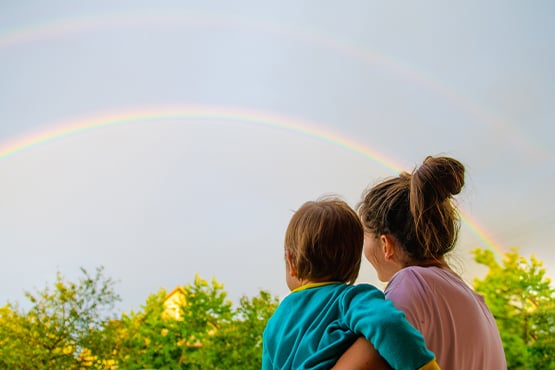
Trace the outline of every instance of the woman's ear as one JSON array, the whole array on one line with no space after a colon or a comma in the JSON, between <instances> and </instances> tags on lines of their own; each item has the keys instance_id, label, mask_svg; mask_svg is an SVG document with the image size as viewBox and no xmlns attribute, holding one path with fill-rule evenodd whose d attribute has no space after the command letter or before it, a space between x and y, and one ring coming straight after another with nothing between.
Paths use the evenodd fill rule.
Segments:
<instances>
[{"instance_id":1,"label":"woman's ear","mask_svg":"<svg viewBox=\"0 0 555 370\"><path fill-rule=\"evenodd\" d=\"M380 236L380 240L382 245L384 256L386 260L391 260L395 257L396 251L396 239L390 234L383 234Z\"/></svg>"}]
</instances>

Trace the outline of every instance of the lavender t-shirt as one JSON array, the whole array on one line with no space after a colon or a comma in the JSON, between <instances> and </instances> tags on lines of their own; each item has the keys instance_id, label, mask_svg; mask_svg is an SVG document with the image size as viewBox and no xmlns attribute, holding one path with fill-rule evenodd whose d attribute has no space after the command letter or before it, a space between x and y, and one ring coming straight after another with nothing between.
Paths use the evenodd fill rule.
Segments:
<instances>
[{"instance_id":1,"label":"lavender t-shirt","mask_svg":"<svg viewBox=\"0 0 555 370\"><path fill-rule=\"evenodd\" d=\"M452 271L437 267L428 267L412 266L403 269L395 274L385 289L386 298L391 300L397 308L404 312L407 318L423 335L430 350L435 353L437 361L442 370L471 370L485 369L490 370L507 369L506 361L499 333L495 321L482 296L477 294Z\"/></svg>"}]
</instances>

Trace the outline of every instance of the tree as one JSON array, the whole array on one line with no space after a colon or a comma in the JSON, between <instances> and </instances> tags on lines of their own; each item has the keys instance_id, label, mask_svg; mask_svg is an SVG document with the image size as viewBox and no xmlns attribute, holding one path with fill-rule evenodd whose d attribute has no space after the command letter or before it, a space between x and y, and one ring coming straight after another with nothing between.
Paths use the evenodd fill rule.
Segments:
<instances>
[{"instance_id":1,"label":"tree","mask_svg":"<svg viewBox=\"0 0 555 370\"><path fill-rule=\"evenodd\" d=\"M203 350L203 368L237 370L254 369L260 369L262 365L262 334L267 322L277 307L278 299L266 291L260 291L258 296L249 299L245 296L241 297L239 306L234 312L234 319L222 327L213 335L209 337Z\"/></svg>"},{"instance_id":2,"label":"tree","mask_svg":"<svg viewBox=\"0 0 555 370\"><path fill-rule=\"evenodd\" d=\"M478 249L473 251L474 257L477 262L488 267L489 271L484 279L474 279L475 291L483 295L495 318L501 335L509 369L555 369L555 340L555 290L551 285L550 279L546 277L542 262L531 256L529 260L519 255L515 248L504 254L502 265L498 263L490 250Z\"/></svg>"},{"instance_id":3,"label":"tree","mask_svg":"<svg viewBox=\"0 0 555 370\"><path fill-rule=\"evenodd\" d=\"M121 338L118 359L123 368L144 367L166 369L202 369L201 351L208 337L232 319L232 302L226 299L227 293L223 290L223 286L214 279L209 283L197 275L193 284L188 284L182 287L177 291L182 297L175 313L168 305L168 295L164 289L155 294L149 296L146 303L139 312L122 316L122 327L120 331Z\"/></svg>"},{"instance_id":4,"label":"tree","mask_svg":"<svg viewBox=\"0 0 555 370\"><path fill-rule=\"evenodd\" d=\"M259 296L251 298L242 297L238 308L234 309L224 290L224 286L215 279L209 282L196 275L193 283L182 286L168 294L164 289L148 297L146 303L138 313L123 314L118 335L118 362L122 368L193 369L261 369L261 352L262 332L268 319L277 305L277 299L266 292L261 291Z\"/></svg>"},{"instance_id":5,"label":"tree","mask_svg":"<svg viewBox=\"0 0 555 370\"><path fill-rule=\"evenodd\" d=\"M23 369L28 367L21 363L21 359L27 358L30 362L33 357L33 351L31 347L27 345L23 339L27 334L24 328L25 321L23 317L18 314L11 305L7 304L0 309L0 368L6 368Z\"/></svg>"},{"instance_id":6,"label":"tree","mask_svg":"<svg viewBox=\"0 0 555 370\"><path fill-rule=\"evenodd\" d=\"M224 286L214 278L210 283L197 275L192 283L177 288L169 294L163 289L149 296L138 312L123 313L119 319L112 314L115 302L120 299L113 289L113 281L103 275L103 268L98 268L94 276L82 269L84 277L76 283L68 281L59 273L53 287L48 286L35 294L26 293L26 297L31 301L32 307L27 311L21 310L17 304L8 304L0 308L0 368L19 369L83 369L87 368L106 369L118 368L123 369L261 369L262 333L267 321L277 307L278 299L263 291L253 298L241 297L239 306L235 308L224 290Z\"/></svg>"},{"instance_id":7,"label":"tree","mask_svg":"<svg viewBox=\"0 0 555 370\"><path fill-rule=\"evenodd\" d=\"M0 364L2 368L25 369L44 369L59 368L68 369L86 366L94 366L102 368L110 367L111 347L110 340L113 336L107 332L110 316L119 297L113 290L114 281L104 276L103 268L99 267L93 276L82 268L83 275L77 283L68 281L58 272L54 285L34 294L26 292L25 295L32 305L28 311L23 310L16 304L8 304L0 310Z\"/></svg>"},{"instance_id":8,"label":"tree","mask_svg":"<svg viewBox=\"0 0 555 370\"><path fill-rule=\"evenodd\" d=\"M164 302L167 292L161 288L157 293L150 295L147 299L145 304L140 311L122 315L119 327L116 336L116 343L117 359L122 368L163 368L167 369L178 368L176 360L180 357L179 349L176 345L175 330L169 332L168 327L173 323L164 321L162 317L164 310Z\"/></svg>"}]
</instances>

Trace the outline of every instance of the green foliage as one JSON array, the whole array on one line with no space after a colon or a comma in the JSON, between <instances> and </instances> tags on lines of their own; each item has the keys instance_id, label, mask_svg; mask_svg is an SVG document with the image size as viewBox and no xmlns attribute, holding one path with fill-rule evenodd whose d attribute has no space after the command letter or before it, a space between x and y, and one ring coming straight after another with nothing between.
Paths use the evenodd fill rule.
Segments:
<instances>
[{"instance_id":1,"label":"green foliage","mask_svg":"<svg viewBox=\"0 0 555 370\"><path fill-rule=\"evenodd\" d=\"M278 305L278 299L265 291L260 291L258 296L241 298L238 307L234 308L222 285L214 279L210 282L196 276L193 283L177 288L169 294L163 289L149 296L139 311L122 314L120 318L115 318L112 312L119 297L113 290L114 282L105 276L101 267L92 275L82 268L83 276L76 282L66 281L59 272L54 284L34 294L25 293L32 307L24 311L16 304L7 304L0 308L0 368L19 369L114 369L248 369L261 369L262 333L267 321ZM488 267L489 271L484 279L475 279L475 289L484 296L498 324L507 358L509 369L555 369L555 290L546 276L541 262L532 256L528 261L514 250L506 253L501 264L496 261L491 251L478 249L473 252L477 262Z\"/></svg>"},{"instance_id":2,"label":"green foliage","mask_svg":"<svg viewBox=\"0 0 555 370\"><path fill-rule=\"evenodd\" d=\"M162 314L164 310L163 304L167 293L162 289L157 293L149 296L142 310L137 313L123 314L117 331L116 348L118 363L124 365L123 368L157 368L159 363L164 363L166 353L160 349L167 346L172 343L171 338L165 339L162 333L165 328L165 324L162 320Z\"/></svg>"},{"instance_id":3,"label":"green foliage","mask_svg":"<svg viewBox=\"0 0 555 370\"><path fill-rule=\"evenodd\" d=\"M24 363L19 363L19 358L26 358L32 361L33 357L33 348L25 343L25 337L30 336L25 327L26 323L24 317L20 316L9 304L0 309L0 368L5 368L22 369L26 368Z\"/></svg>"},{"instance_id":4,"label":"green foliage","mask_svg":"<svg viewBox=\"0 0 555 370\"><path fill-rule=\"evenodd\" d=\"M111 356L111 345L108 339L113 336L106 331L110 313L119 297L113 290L114 281L104 276L102 268L98 268L93 276L81 268L83 275L77 283L65 280L59 272L54 285L34 294L27 292L25 297L33 304L27 312L17 306L8 304L0 310L0 364L1 368L20 369L50 369L54 368L69 369L88 364L106 365L105 359Z\"/></svg>"},{"instance_id":5,"label":"green foliage","mask_svg":"<svg viewBox=\"0 0 555 370\"><path fill-rule=\"evenodd\" d=\"M261 292L259 296L251 299L242 297L238 309L233 309L232 302L226 299L227 294L223 286L214 279L210 283L196 275L193 285L189 284L174 290L170 296L163 289L148 298L146 303L139 312L122 316L118 346L118 362L122 368L191 369L261 369L261 344L262 332L267 321L277 306L277 299L266 292ZM168 304L173 296L178 304L177 311Z\"/></svg>"},{"instance_id":6,"label":"green foliage","mask_svg":"<svg viewBox=\"0 0 555 370\"><path fill-rule=\"evenodd\" d=\"M266 324L278 305L278 299L266 291L260 291L259 295L250 299L246 297L240 298L240 305L235 312L235 319L226 323L207 340L206 345L203 349L203 360L204 368L237 370L248 369L260 369L262 365L261 357L262 349L262 334Z\"/></svg>"},{"instance_id":7,"label":"green foliage","mask_svg":"<svg viewBox=\"0 0 555 370\"><path fill-rule=\"evenodd\" d=\"M214 279L211 284L197 276L193 284L182 287L174 291L172 295L177 301L171 306L167 306L169 296L163 288L156 294L149 296L146 303L139 312L126 315L122 315L121 326L119 334L120 338L118 361L123 368L187 369L202 368L199 352L207 336L221 325L231 319L231 302L225 300L226 294L223 290L223 286Z\"/></svg>"},{"instance_id":8,"label":"green foliage","mask_svg":"<svg viewBox=\"0 0 555 370\"><path fill-rule=\"evenodd\" d=\"M519 255L515 249L506 253L501 264L496 261L491 251L477 248L473 253L477 262L488 267L489 271L484 279L475 279L474 284L476 291L483 295L495 318L498 325L503 343L509 369L555 369L555 304L555 290L551 285L550 279L546 277L542 263L533 256L529 260Z\"/></svg>"},{"instance_id":9,"label":"green foliage","mask_svg":"<svg viewBox=\"0 0 555 370\"><path fill-rule=\"evenodd\" d=\"M83 276L77 283L66 281L59 272L54 285L34 294L25 293L33 306L26 312L15 305L8 304L0 308L0 368L19 369L192 369L261 369L262 333L267 321L278 305L277 298L264 291L254 298L241 297L239 306L235 309L229 300L223 286L214 279L210 283L196 275L193 283L177 288L169 294L163 289L149 296L139 311L122 314L118 319L110 315L119 296L113 290L113 281L103 275L103 268L99 268L93 276L83 269Z\"/></svg>"}]
</instances>

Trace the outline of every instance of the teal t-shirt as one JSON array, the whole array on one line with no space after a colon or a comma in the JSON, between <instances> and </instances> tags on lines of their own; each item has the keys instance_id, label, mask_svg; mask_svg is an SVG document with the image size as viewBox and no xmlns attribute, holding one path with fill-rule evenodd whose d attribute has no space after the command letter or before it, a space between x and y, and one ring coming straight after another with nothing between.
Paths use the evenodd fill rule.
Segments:
<instances>
[{"instance_id":1,"label":"teal t-shirt","mask_svg":"<svg viewBox=\"0 0 555 370\"><path fill-rule=\"evenodd\" d=\"M280 304L268 322L263 334L263 352L262 369L330 369L343 353L360 336L364 336L394 369L419 369L434 359L434 354L427 349L423 337L406 319L404 314L395 308L391 302L385 300L383 292L368 284L349 285L342 283L318 284L290 293Z\"/></svg>"}]
</instances>

